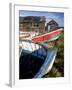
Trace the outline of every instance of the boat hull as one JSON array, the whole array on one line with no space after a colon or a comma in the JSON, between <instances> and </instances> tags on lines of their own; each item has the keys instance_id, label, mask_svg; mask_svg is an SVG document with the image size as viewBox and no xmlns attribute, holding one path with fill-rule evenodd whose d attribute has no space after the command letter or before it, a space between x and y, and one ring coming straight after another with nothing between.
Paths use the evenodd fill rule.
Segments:
<instances>
[{"instance_id":1,"label":"boat hull","mask_svg":"<svg viewBox=\"0 0 72 90\"><path fill-rule=\"evenodd\" d=\"M60 34L63 30L64 29L60 29L53 31L39 36L33 37L32 40L34 42L44 42L49 41L47 42L55 40L59 38Z\"/></svg>"},{"instance_id":2,"label":"boat hull","mask_svg":"<svg viewBox=\"0 0 72 90\"><path fill-rule=\"evenodd\" d=\"M19 72L20 78L20 79L24 79L35 78L42 78L43 76L44 75L49 72L50 72L51 69L53 65L56 55L57 50L55 49L53 49L42 44L43 45L35 43L34 43L30 41L30 42L26 40L24 40L20 46L20 60L19 61L20 65L19 63L20 67L19 65L20 74ZM21 47L22 44L22 49Z\"/></svg>"}]
</instances>

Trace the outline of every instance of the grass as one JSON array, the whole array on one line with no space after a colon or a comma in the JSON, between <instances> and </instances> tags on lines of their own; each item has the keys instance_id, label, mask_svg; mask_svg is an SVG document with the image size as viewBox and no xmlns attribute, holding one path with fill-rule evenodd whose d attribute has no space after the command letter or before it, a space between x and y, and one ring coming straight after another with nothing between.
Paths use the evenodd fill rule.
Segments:
<instances>
[{"instance_id":1,"label":"grass","mask_svg":"<svg viewBox=\"0 0 72 90\"><path fill-rule=\"evenodd\" d=\"M51 42L53 46L53 47L58 49L56 58L53 66L50 72L42 77L45 77L43 78L54 77L64 77L64 33L62 32L59 39L56 40ZM47 42L47 44L48 44L48 43Z\"/></svg>"}]
</instances>

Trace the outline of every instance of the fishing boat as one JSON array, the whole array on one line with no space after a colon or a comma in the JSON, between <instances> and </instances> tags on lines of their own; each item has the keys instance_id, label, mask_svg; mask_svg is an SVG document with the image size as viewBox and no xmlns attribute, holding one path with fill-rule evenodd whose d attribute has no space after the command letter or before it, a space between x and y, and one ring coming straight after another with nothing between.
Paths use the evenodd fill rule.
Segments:
<instances>
[{"instance_id":1,"label":"fishing boat","mask_svg":"<svg viewBox=\"0 0 72 90\"><path fill-rule=\"evenodd\" d=\"M38 78L42 78L46 73L47 75L48 71L49 73L52 67L56 56L57 50L44 45L43 44L35 43L29 40L23 40L22 38L22 42L20 39L20 46L19 51L20 49L19 53L20 51L19 64L19 79L25 79Z\"/></svg>"},{"instance_id":2,"label":"fishing boat","mask_svg":"<svg viewBox=\"0 0 72 90\"><path fill-rule=\"evenodd\" d=\"M33 42L49 42L55 40L59 38L61 33L63 30L62 28L55 30L41 35L37 34L39 33L31 32L22 32L19 34L19 38L22 39L27 40L31 40Z\"/></svg>"},{"instance_id":3,"label":"fishing boat","mask_svg":"<svg viewBox=\"0 0 72 90\"><path fill-rule=\"evenodd\" d=\"M37 36L34 37L33 36L32 41L37 42L47 42L55 40L59 38L60 34L63 30L61 27L60 29L58 29L54 31L52 31L48 33Z\"/></svg>"}]
</instances>

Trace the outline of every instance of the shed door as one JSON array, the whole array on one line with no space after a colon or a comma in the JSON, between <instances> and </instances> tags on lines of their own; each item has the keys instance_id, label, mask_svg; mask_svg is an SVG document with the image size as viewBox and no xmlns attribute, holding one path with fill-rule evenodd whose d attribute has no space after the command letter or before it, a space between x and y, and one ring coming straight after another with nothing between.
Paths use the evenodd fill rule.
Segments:
<instances>
[{"instance_id":1,"label":"shed door","mask_svg":"<svg viewBox=\"0 0 72 90\"><path fill-rule=\"evenodd\" d=\"M48 25L48 32L50 32L50 25Z\"/></svg>"}]
</instances>

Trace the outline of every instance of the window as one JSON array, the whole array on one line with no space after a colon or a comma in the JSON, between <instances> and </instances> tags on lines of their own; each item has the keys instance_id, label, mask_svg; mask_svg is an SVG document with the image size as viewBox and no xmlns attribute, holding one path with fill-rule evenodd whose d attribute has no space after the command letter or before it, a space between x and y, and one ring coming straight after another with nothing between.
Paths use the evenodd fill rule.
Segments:
<instances>
[{"instance_id":1,"label":"window","mask_svg":"<svg viewBox=\"0 0 72 90\"><path fill-rule=\"evenodd\" d=\"M35 23L34 26L35 27L39 27L39 24Z\"/></svg>"}]
</instances>

